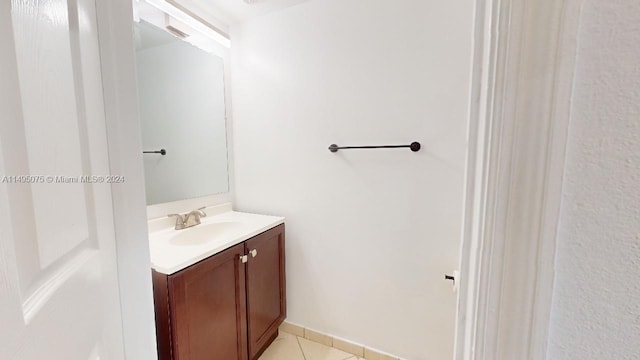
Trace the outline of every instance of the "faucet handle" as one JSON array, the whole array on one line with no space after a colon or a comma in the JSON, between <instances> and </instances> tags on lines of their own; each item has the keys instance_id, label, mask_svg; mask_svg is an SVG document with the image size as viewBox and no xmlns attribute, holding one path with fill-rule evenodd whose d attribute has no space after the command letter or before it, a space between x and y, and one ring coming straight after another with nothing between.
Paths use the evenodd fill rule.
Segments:
<instances>
[{"instance_id":1,"label":"faucet handle","mask_svg":"<svg viewBox=\"0 0 640 360\"><path fill-rule=\"evenodd\" d=\"M173 214L168 214L167 217L176 217L177 222L178 221L182 221L184 220L183 215L175 213Z\"/></svg>"},{"instance_id":2,"label":"faucet handle","mask_svg":"<svg viewBox=\"0 0 640 360\"><path fill-rule=\"evenodd\" d=\"M183 229L185 224L185 218L183 215L179 214L169 214L168 217L176 217L176 221L175 228L176 230Z\"/></svg>"}]
</instances>

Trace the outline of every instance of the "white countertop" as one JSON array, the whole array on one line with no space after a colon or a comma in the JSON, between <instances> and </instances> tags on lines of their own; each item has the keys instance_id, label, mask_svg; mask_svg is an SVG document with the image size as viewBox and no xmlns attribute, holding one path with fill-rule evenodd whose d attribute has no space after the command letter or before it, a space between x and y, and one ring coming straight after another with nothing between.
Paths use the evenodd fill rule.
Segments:
<instances>
[{"instance_id":1,"label":"white countertop","mask_svg":"<svg viewBox=\"0 0 640 360\"><path fill-rule=\"evenodd\" d=\"M231 247L280 224L284 223L284 217L262 215L232 211L230 204L204 209L208 216L201 218L201 224L187 229L179 230L174 230L175 221L167 218L149 220L149 233L151 264L153 269L163 274L170 275L198 262L206 258ZM206 241L183 241L190 239L192 235L201 239L206 236Z\"/></svg>"}]
</instances>

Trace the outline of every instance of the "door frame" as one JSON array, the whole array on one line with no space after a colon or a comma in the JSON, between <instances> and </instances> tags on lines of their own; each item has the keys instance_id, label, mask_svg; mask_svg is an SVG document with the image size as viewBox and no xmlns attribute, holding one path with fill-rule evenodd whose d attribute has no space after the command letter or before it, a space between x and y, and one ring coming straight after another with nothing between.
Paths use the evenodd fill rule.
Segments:
<instances>
[{"instance_id":1,"label":"door frame","mask_svg":"<svg viewBox=\"0 0 640 360\"><path fill-rule=\"evenodd\" d=\"M112 0L108 1L96 0L98 31L105 109L109 162L111 174L124 176L125 183L111 185L113 200L114 221L116 240L116 250L125 355L127 359L157 359L154 306L153 302L151 268L149 250L140 125L138 108L133 35L133 17L131 0Z\"/></svg>"},{"instance_id":2,"label":"door frame","mask_svg":"<svg viewBox=\"0 0 640 360\"><path fill-rule=\"evenodd\" d=\"M456 359L545 359L553 289L556 234L560 206L563 174L581 0L477 0L465 209L456 341ZM125 176L126 183L112 185L125 350L128 359L156 359L156 351L142 160L136 89L130 0L96 1L97 10L111 173Z\"/></svg>"},{"instance_id":3,"label":"door frame","mask_svg":"<svg viewBox=\"0 0 640 360\"><path fill-rule=\"evenodd\" d=\"M456 329L455 360L545 359L554 282L554 266L557 228L562 194L562 186L580 13L582 0L477 0L470 116L463 240L460 269L460 291Z\"/></svg>"}]
</instances>

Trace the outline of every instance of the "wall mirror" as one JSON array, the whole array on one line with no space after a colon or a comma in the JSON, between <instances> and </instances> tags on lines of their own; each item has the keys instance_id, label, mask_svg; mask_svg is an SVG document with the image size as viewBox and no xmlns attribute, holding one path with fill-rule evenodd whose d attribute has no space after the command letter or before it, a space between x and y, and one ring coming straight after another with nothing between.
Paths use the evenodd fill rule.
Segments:
<instances>
[{"instance_id":1,"label":"wall mirror","mask_svg":"<svg viewBox=\"0 0 640 360\"><path fill-rule=\"evenodd\" d=\"M138 14L142 14L134 24L138 92L141 126L144 166L147 205L151 205L211 195L229 191L229 182L225 104L224 63L222 58L209 51L198 36L190 33L190 29L168 15L153 9L138 9Z\"/></svg>"}]
</instances>

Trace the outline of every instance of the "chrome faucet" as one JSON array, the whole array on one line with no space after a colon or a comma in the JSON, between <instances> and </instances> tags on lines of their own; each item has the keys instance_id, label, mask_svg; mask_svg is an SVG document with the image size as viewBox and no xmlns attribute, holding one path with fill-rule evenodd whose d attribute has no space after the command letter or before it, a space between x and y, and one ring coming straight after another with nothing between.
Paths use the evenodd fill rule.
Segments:
<instances>
[{"instance_id":1,"label":"chrome faucet","mask_svg":"<svg viewBox=\"0 0 640 360\"><path fill-rule=\"evenodd\" d=\"M203 207L196 210L194 210L188 213L183 215L179 214L169 214L168 217L176 217L175 230L180 230L191 227L201 224L200 218L208 216L203 210L207 207Z\"/></svg>"}]
</instances>

